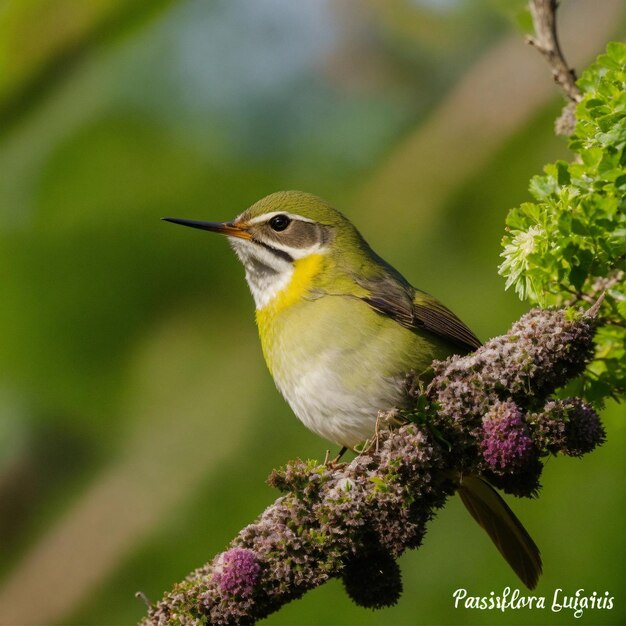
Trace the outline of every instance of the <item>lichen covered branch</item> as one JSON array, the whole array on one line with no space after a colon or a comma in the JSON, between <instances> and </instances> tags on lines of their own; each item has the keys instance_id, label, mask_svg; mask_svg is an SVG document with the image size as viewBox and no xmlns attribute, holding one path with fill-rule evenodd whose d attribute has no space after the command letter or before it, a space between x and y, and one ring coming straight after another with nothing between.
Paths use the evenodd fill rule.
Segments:
<instances>
[{"instance_id":1,"label":"lichen covered branch","mask_svg":"<svg viewBox=\"0 0 626 626\"><path fill-rule=\"evenodd\" d=\"M491 340L471 355L434 363L434 377L426 389L413 384L414 404L408 409L391 412L381 417L382 424L403 422L403 426L383 429L376 441L349 464L330 466L297 460L272 473L268 481L284 494L234 539L226 551L189 575L151 608L143 625L251 624L332 578L342 578L348 595L359 605L377 609L395 603L403 590L396 558L407 549L420 547L428 523L456 489L461 474L477 474L516 496L536 495L545 457L560 453L579 457L604 441L604 431L596 412L581 400L553 398L554 391L582 372L591 353L595 322L590 315L536 309L522 317L507 334Z\"/></svg>"}]
</instances>

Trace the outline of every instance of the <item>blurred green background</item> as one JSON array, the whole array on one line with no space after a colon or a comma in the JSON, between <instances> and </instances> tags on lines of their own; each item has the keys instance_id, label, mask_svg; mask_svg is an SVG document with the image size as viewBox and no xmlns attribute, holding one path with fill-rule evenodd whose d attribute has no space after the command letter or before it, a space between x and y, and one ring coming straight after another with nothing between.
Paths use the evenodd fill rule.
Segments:
<instances>
[{"instance_id":1,"label":"blurred green background","mask_svg":"<svg viewBox=\"0 0 626 626\"><path fill-rule=\"evenodd\" d=\"M263 483L272 468L296 456L322 459L327 445L295 420L265 371L254 325L253 306L241 269L225 241L158 221L165 215L214 220L230 219L263 195L282 189L305 189L329 199L355 221L374 248L418 286L439 296L484 339L503 332L525 309L495 272L506 210L524 200L529 177L554 158L568 158L564 142L551 132L562 101L540 56L523 43L521 1L477 0L11 0L0 3L0 624L129 624L146 613L134 592L140 590L154 600L191 570L208 560L278 495ZM454 609L451 593L463 586L476 596L519 584L483 533L454 498L432 523L423 548L402 557L405 592L398 606L375 613L353 606L335 581L263 621L269 624L625 624L624 429L622 410L613 405L604 412L609 442L585 459L550 460L539 500L511 502L542 550L546 571L535 594L551 598L555 589L608 592L616 598L613 611L588 611L577 621L570 611L489 612ZM613 38L624 38L626 14L623 0L569 1L561 11L563 46L573 63L582 68Z\"/></svg>"}]
</instances>

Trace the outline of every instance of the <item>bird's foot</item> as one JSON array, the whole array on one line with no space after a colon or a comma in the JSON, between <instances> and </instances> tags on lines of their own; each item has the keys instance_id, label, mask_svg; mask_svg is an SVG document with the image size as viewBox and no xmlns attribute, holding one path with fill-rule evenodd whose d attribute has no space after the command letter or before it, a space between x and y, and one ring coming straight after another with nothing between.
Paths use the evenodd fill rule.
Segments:
<instances>
[{"instance_id":1,"label":"bird's foot","mask_svg":"<svg viewBox=\"0 0 626 626\"><path fill-rule=\"evenodd\" d=\"M366 441L360 451L361 454L367 453L373 449L376 453L379 451L381 435L384 430L390 430L394 428L397 428L407 423L407 420L401 415L399 410L395 408L385 411L379 411L376 418L374 434L371 438Z\"/></svg>"},{"instance_id":2,"label":"bird's foot","mask_svg":"<svg viewBox=\"0 0 626 626\"><path fill-rule=\"evenodd\" d=\"M325 466L331 469L334 469L341 465L340 461L343 456L348 449L345 445L344 445L334 459L330 460L330 450L327 449L324 461L324 466Z\"/></svg>"},{"instance_id":3,"label":"bird's foot","mask_svg":"<svg viewBox=\"0 0 626 626\"><path fill-rule=\"evenodd\" d=\"M379 411L376 418L374 434L373 436L364 442L363 446L360 451L360 454L365 454L373 449L378 453L379 447L380 436L381 430L381 422L383 419L384 411Z\"/></svg>"}]
</instances>

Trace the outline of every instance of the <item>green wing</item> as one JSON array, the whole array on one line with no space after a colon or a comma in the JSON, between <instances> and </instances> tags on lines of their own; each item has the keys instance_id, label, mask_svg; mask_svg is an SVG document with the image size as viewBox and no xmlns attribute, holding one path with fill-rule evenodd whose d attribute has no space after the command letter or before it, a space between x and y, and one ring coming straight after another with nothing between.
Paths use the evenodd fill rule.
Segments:
<instances>
[{"instance_id":1,"label":"green wing","mask_svg":"<svg viewBox=\"0 0 626 626\"><path fill-rule=\"evenodd\" d=\"M358 282L368 293L360 298L378 312L390 317L403 326L412 330L425 330L440 336L467 352L471 352L480 347L481 343L468 327L452 312L429 294L415 289L400 276L397 277L386 273L373 278L359 279Z\"/></svg>"}]
</instances>

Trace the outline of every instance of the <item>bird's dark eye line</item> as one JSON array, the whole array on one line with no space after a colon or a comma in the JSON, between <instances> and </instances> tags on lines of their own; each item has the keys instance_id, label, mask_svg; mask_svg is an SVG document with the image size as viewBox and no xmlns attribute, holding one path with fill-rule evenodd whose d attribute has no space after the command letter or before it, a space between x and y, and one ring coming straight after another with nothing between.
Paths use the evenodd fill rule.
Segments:
<instances>
[{"instance_id":1,"label":"bird's dark eye line","mask_svg":"<svg viewBox=\"0 0 626 626\"><path fill-rule=\"evenodd\" d=\"M279 214L272 217L268 222L270 226L274 231L279 232L284 231L288 227L292 220L286 215L282 214Z\"/></svg>"},{"instance_id":2,"label":"bird's dark eye line","mask_svg":"<svg viewBox=\"0 0 626 626\"><path fill-rule=\"evenodd\" d=\"M282 250L276 248L266 243L255 238L252 238L251 241L255 244L260 246L266 249L272 253L276 256L288 262L293 262L294 260L292 256L288 253Z\"/></svg>"}]
</instances>

